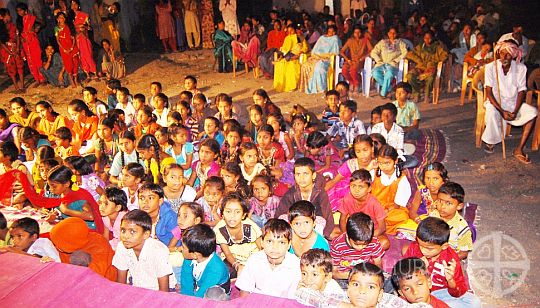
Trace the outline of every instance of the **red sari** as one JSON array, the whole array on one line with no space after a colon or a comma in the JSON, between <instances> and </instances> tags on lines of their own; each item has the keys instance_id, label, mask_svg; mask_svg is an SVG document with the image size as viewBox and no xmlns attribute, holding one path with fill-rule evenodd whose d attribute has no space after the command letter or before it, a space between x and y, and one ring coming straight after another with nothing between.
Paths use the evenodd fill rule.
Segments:
<instances>
[{"instance_id":1,"label":"red sari","mask_svg":"<svg viewBox=\"0 0 540 308\"><path fill-rule=\"evenodd\" d=\"M0 49L0 57L5 66L7 74L13 79L18 72L22 79L23 73L23 69L24 63L18 46L17 41L18 32L16 27L13 23L5 24L9 34L9 41L5 43Z\"/></svg>"},{"instance_id":2,"label":"red sari","mask_svg":"<svg viewBox=\"0 0 540 308\"><path fill-rule=\"evenodd\" d=\"M76 75L78 70L79 64L79 52L76 44L71 34L71 31L68 26L65 25L61 28L57 27L55 32L59 46L60 52L64 66L66 72L71 75Z\"/></svg>"},{"instance_id":3,"label":"red sari","mask_svg":"<svg viewBox=\"0 0 540 308\"><path fill-rule=\"evenodd\" d=\"M23 17L23 29L21 35L22 39L22 43L27 62L31 73L35 80L39 82L44 82L46 81L43 75L40 73L39 69L42 65L41 51L41 47L36 33L34 30L34 25L37 18L33 15L28 14Z\"/></svg>"},{"instance_id":4,"label":"red sari","mask_svg":"<svg viewBox=\"0 0 540 308\"><path fill-rule=\"evenodd\" d=\"M80 54L80 60L82 69L87 73L96 73L97 71L95 62L93 58L92 46L91 42L86 33L86 29L80 29L85 28L88 23L89 25L89 15L81 11L76 11L75 14L74 23L75 27L79 30L76 36L76 40L77 44Z\"/></svg>"}]
</instances>

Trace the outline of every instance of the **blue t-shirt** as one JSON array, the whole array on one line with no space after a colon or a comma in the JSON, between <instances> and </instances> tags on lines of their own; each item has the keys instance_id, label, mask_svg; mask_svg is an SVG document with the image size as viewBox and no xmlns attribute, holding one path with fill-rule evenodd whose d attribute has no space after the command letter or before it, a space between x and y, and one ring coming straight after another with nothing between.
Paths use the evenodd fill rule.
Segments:
<instances>
[{"instance_id":1,"label":"blue t-shirt","mask_svg":"<svg viewBox=\"0 0 540 308\"><path fill-rule=\"evenodd\" d=\"M78 200L68 204L68 208L72 210L82 212L83 210L83 205L87 202L84 200ZM96 230L96 226L94 221L85 221L89 229ZM65 219L71 217L62 213L62 217Z\"/></svg>"},{"instance_id":2,"label":"blue t-shirt","mask_svg":"<svg viewBox=\"0 0 540 308\"><path fill-rule=\"evenodd\" d=\"M160 208L159 213L159 220L156 226L156 235L159 240L166 245L168 245L173 236L172 230L178 226L177 218L177 214L173 211L168 201L164 201ZM177 244L177 246L181 246L180 240Z\"/></svg>"},{"instance_id":3,"label":"blue t-shirt","mask_svg":"<svg viewBox=\"0 0 540 308\"><path fill-rule=\"evenodd\" d=\"M313 245L310 249L314 249L317 248L322 249L326 251L330 251L330 247L328 241L320 234L316 232L315 232L317 236L316 240ZM289 253L295 254L294 250L292 244L289 250Z\"/></svg>"},{"instance_id":4,"label":"blue t-shirt","mask_svg":"<svg viewBox=\"0 0 540 308\"><path fill-rule=\"evenodd\" d=\"M215 252L208 258L212 258L208 262L202 273L197 280L193 274L193 268L196 261L194 260L184 260L181 271L181 294L185 295L194 296L202 298L209 288L215 286L222 286L228 294L230 291L230 281L228 269L219 256L218 257Z\"/></svg>"}]
</instances>

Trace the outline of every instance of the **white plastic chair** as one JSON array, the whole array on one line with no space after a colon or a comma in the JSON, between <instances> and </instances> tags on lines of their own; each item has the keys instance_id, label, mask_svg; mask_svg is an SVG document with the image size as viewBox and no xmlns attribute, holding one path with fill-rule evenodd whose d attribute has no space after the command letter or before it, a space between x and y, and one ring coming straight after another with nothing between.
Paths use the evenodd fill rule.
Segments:
<instances>
[{"instance_id":1,"label":"white plastic chair","mask_svg":"<svg viewBox=\"0 0 540 308\"><path fill-rule=\"evenodd\" d=\"M366 57L363 69L361 73L362 79L362 90L365 97L369 97L370 95L371 84L373 76L372 75L372 71L374 63L373 59L370 57ZM398 71L395 77L397 83L401 82L406 74L407 62L405 59L401 59L398 66ZM376 83L377 91L380 89L380 85Z\"/></svg>"}]
</instances>

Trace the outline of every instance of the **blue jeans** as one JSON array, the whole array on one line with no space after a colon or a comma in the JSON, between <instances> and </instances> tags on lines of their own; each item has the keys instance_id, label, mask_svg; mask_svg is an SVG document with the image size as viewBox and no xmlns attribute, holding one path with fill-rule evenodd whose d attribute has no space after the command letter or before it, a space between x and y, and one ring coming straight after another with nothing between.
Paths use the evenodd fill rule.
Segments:
<instances>
[{"instance_id":1,"label":"blue jeans","mask_svg":"<svg viewBox=\"0 0 540 308\"><path fill-rule=\"evenodd\" d=\"M465 294L458 298L452 296L448 293L448 289L442 289L431 292L431 294L440 300L443 301L451 307L454 308L470 308L481 307L481 303L480 299L470 292L466 292Z\"/></svg>"},{"instance_id":2,"label":"blue jeans","mask_svg":"<svg viewBox=\"0 0 540 308\"><path fill-rule=\"evenodd\" d=\"M398 68L390 65L391 64L384 64L377 67L372 70L372 75L376 82L381 85L381 89L380 96L386 96L390 89L392 79L397 75Z\"/></svg>"}]
</instances>

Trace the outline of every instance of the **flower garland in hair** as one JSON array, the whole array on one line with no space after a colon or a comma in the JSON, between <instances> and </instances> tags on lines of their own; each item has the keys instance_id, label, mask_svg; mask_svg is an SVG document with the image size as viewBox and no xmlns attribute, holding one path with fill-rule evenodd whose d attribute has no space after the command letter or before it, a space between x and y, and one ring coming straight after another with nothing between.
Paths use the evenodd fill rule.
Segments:
<instances>
[{"instance_id":1,"label":"flower garland in hair","mask_svg":"<svg viewBox=\"0 0 540 308\"><path fill-rule=\"evenodd\" d=\"M71 188L74 191L78 191L79 189L79 187L77 183L77 177L76 175L72 175L71 180L72 183Z\"/></svg>"}]
</instances>

